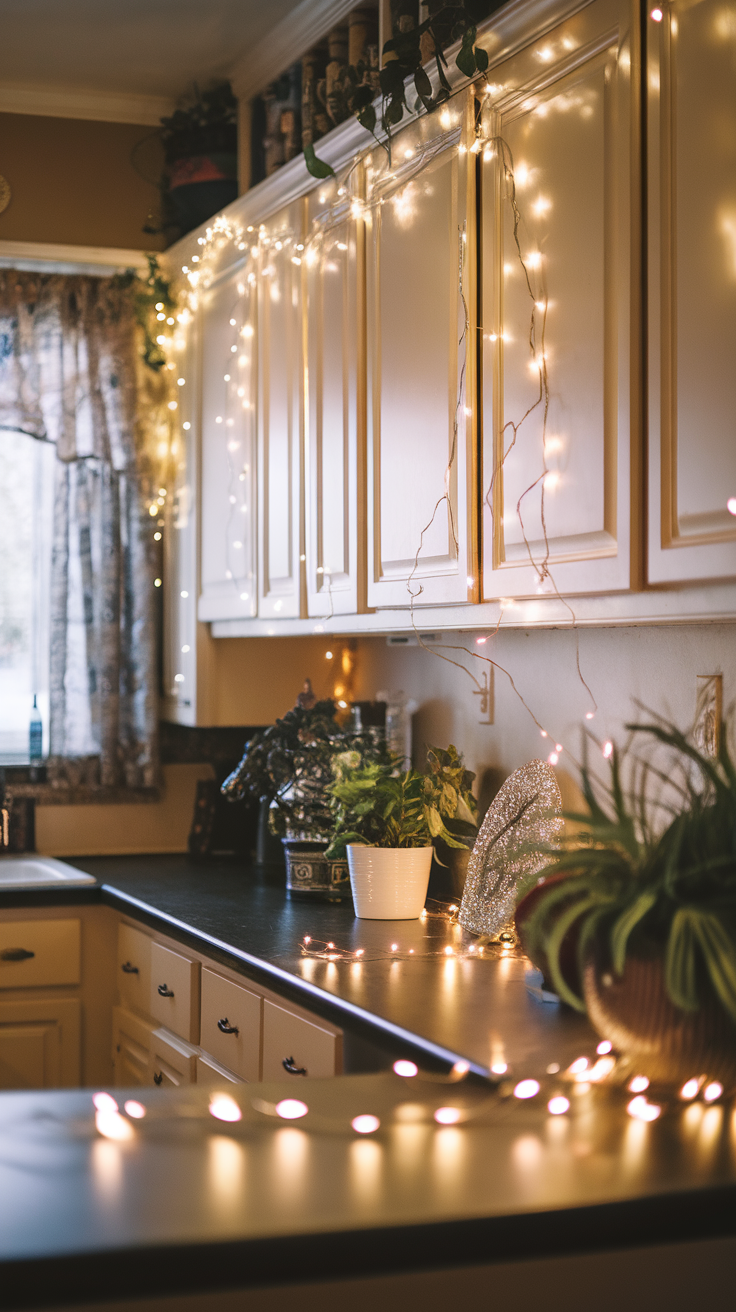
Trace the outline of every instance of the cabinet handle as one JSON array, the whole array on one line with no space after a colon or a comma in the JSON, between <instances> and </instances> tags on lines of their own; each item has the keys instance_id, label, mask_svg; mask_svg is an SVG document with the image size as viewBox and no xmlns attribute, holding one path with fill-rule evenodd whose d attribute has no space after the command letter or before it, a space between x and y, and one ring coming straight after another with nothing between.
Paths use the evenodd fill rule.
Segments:
<instances>
[{"instance_id":1,"label":"cabinet handle","mask_svg":"<svg viewBox=\"0 0 736 1312\"><path fill-rule=\"evenodd\" d=\"M158 985L158 992L160 996L169 998L174 996L174 992L168 989L166 983Z\"/></svg>"},{"instance_id":2,"label":"cabinet handle","mask_svg":"<svg viewBox=\"0 0 736 1312\"><path fill-rule=\"evenodd\" d=\"M139 974L139 968L134 966L129 961L125 961L127 962L121 964L121 969L123 973L130 974Z\"/></svg>"},{"instance_id":3,"label":"cabinet handle","mask_svg":"<svg viewBox=\"0 0 736 1312\"><path fill-rule=\"evenodd\" d=\"M35 952L20 948L9 948L0 952L0 960L11 962L18 962L33 958L35 957Z\"/></svg>"},{"instance_id":4,"label":"cabinet handle","mask_svg":"<svg viewBox=\"0 0 736 1312\"><path fill-rule=\"evenodd\" d=\"M153 1079L155 1084L159 1086L162 1084L163 1078L163 1072L157 1072L159 1073L154 1072Z\"/></svg>"},{"instance_id":5,"label":"cabinet handle","mask_svg":"<svg viewBox=\"0 0 736 1312\"><path fill-rule=\"evenodd\" d=\"M308 1072L306 1068L298 1067L295 1062L293 1056L283 1059L282 1064L283 1068L290 1074L300 1076L307 1076Z\"/></svg>"},{"instance_id":6,"label":"cabinet handle","mask_svg":"<svg viewBox=\"0 0 736 1312\"><path fill-rule=\"evenodd\" d=\"M218 1020L217 1024L218 1030L225 1034L239 1035L239 1027L230 1025L229 1020L226 1018Z\"/></svg>"}]
</instances>

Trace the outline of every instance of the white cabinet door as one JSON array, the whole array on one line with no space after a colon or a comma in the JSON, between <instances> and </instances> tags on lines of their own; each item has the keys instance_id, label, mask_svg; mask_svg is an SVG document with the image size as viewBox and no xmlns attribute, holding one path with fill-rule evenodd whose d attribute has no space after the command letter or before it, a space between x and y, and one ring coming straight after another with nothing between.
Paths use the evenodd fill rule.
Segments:
<instances>
[{"instance_id":1,"label":"white cabinet door","mask_svg":"<svg viewBox=\"0 0 736 1312\"><path fill-rule=\"evenodd\" d=\"M256 614L255 441L256 374L255 361L255 260L252 256L227 269L201 294L199 313L201 341L201 492L202 508L200 620L242 619Z\"/></svg>"},{"instance_id":2,"label":"white cabinet door","mask_svg":"<svg viewBox=\"0 0 736 1312\"><path fill-rule=\"evenodd\" d=\"M598 0L493 70L483 113L482 180L483 464L484 599L622 590L635 586L640 559L637 497L631 494L632 469L638 487L640 381L636 372L639 308L638 273L631 247L638 239L636 160L632 158L632 109L637 93L639 56L627 1Z\"/></svg>"},{"instance_id":3,"label":"white cabinet door","mask_svg":"<svg viewBox=\"0 0 736 1312\"><path fill-rule=\"evenodd\" d=\"M697 3L662 5L663 21L648 19L649 297L649 581L663 583L736 577L736 519L726 506L736 495L736 174L733 151L736 140L736 86L734 56L736 5L718 0L701 0Z\"/></svg>"},{"instance_id":4,"label":"white cabinet door","mask_svg":"<svg viewBox=\"0 0 736 1312\"><path fill-rule=\"evenodd\" d=\"M259 230L259 249L257 332L258 352L258 479L259 517L258 546L258 614L262 617L293 617L302 614L304 549L302 503L303 453L302 428L303 382L302 305L302 260L297 248L302 246L304 202L296 202L279 213Z\"/></svg>"},{"instance_id":5,"label":"white cabinet door","mask_svg":"<svg viewBox=\"0 0 736 1312\"><path fill-rule=\"evenodd\" d=\"M365 239L363 220L351 213L351 199L346 195L343 213L333 211L337 182L333 180L316 189L308 199L308 241L305 259L305 318L306 322L305 421L306 577L309 615L349 614L365 609L365 549L364 545L365 443L364 297Z\"/></svg>"},{"instance_id":6,"label":"white cabinet door","mask_svg":"<svg viewBox=\"0 0 736 1312\"><path fill-rule=\"evenodd\" d=\"M455 97L451 108L422 118L396 136L391 170L382 151L374 152L366 177L368 360L368 606L409 607L413 595L418 606L477 600L474 406L475 363L474 156L467 151L472 94Z\"/></svg>"}]
</instances>

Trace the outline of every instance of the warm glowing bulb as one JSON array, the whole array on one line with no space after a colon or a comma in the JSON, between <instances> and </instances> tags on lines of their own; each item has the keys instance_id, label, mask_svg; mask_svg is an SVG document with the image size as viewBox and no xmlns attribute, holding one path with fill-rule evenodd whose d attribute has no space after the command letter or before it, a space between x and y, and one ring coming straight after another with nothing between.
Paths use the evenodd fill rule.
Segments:
<instances>
[{"instance_id":1,"label":"warm glowing bulb","mask_svg":"<svg viewBox=\"0 0 736 1312\"><path fill-rule=\"evenodd\" d=\"M726 505L728 511L731 515L736 516L736 495L728 498Z\"/></svg>"},{"instance_id":2,"label":"warm glowing bulb","mask_svg":"<svg viewBox=\"0 0 736 1312\"><path fill-rule=\"evenodd\" d=\"M602 753L605 759L609 759L613 754L613 744L609 739L604 745L602 749Z\"/></svg>"},{"instance_id":3,"label":"warm glowing bulb","mask_svg":"<svg viewBox=\"0 0 736 1312\"><path fill-rule=\"evenodd\" d=\"M498 1075L502 1075L506 1073L508 1069L507 1062L499 1061L493 1063L490 1068L492 1073Z\"/></svg>"},{"instance_id":4,"label":"warm glowing bulb","mask_svg":"<svg viewBox=\"0 0 736 1312\"><path fill-rule=\"evenodd\" d=\"M519 1082L514 1089L514 1096L518 1099L524 1100L532 1098L536 1096L540 1089L539 1083L533 1079L526 1079Z\"/></svg>"},{"instance_id":5,"label":"warm glowing bulb","mask_svg":"<svg viewBox=\"0 0 736 1312\"><path fill-rule=\"evenodd\" d=\"M398 950L398 945L397 943L393 943L392 942L390 951L394 952Z\"/></svg>"},{"instance_id":6,"label":"warm glowing bulb","mask_svg":"<svg viewBox=\"0 0 736 1312\"><path fill-rule=\"evenodd\" d=\"M405 1059L400 1059L393 1063L393 1070L399 1077L406 1078L415 1077L418 1073L418 1067L413 1061Z\"/></svg>"},{"instance_id":7,"label":"warm glowing bulb","mask_svg":"<svg viewBox=\"0 0 736 1312\"><path fill-rule=\"evenodd\" d=\"M720 1098L723 1092L723 1086L717 1081L713 1081L707 1085L703 1091L703 1097L706 1102L712 1102Z\"/></svg>"},{"instance_id":8,"label":"warm glowing bulb","mask_svg":"<svg viewBox=\"0 0 736 1312\"><path fill-rule=\"evenodd\" d=\"M654 8L650 14L651 19L656 22L661 22L663 18L663 11L659 8Z\"/></svg>"},{"instance_id":9,"label":"warm glowing bulb","mask_svg":"<svg viewBox=\"0 0 736 1312\"><path fill-rule=\"evenodd\" d=\"M449 957L454 956L454 951L451 946L447 946L444 950L445 955Z\"/></svg>"},{"instance_id":10,"label":"warm glowing bulb","mask_svg":"<svg viewBox=\"0 0 736 1312\"><path fill-rule=\"evenodd\" d=\"M570 1101L563 1095L556 1095L549 1100L547 1107L549 1113L556 1116L564 1114L570 1109Z\"/></svg>"},{"instance_id":11,"label":"warm glowing bulb","mask_svg":"<svg viewBox=\"0 0 736 1312\"><path fill-rule=\"evenodd\" d=\"M585 713L585 716L586 720L592 720L594 717L594 712L590 711L589 711Z\"/></svg>"},{"instance_id":12,"label":"warm glowing bulb","mask_svg":"<svg viewBox=\"0 0 736 1312\"><path fill-rule=\"evenodd\" d=\"M589 1065L588 1059L585 1057L580 1057L571 1063L569 1069L569 1073L573 1075L577 1075L587 1070Z\"/></svg>"},{"instance_id":13,"label":"warm glowing bulb","mask_svg":"<svg viewBox=\"0 0 736 1312\"><path fill-rule=\"evenodd\" d=\"M434 1113L434 1118L437 1123L441 1125L452 1125L457 1123L461 1118L461 1113L460 1109L452 1107L440 1107Z\"/></svg>"},{"instance_id":14,"label":"warm glowing bulb","mask_svg":"<svg viewBox=\"0 0 736 1312\"><path fill-rule=\"evenodd\" d=\"M682 1087L680 1091L680 1097L684 1100L691 1100L697 1095L700 1085L700 1080L694 1077L687 1081Z\"/></svg>"},{"instance_id":15,"label":"warm glowing bulb","mask_svg":"<svg viewBox=\"0 0 736 1312\"><path fill-rule=\"evenodd\" d=\"M649 1080L646 1076L640 1075L632 1078L628 1086L629 1090L633 1093L638 1094L643 1093L649 1086Z\"/></svg>"},{"instance_id":16,"label":"warm glowing bulb","mask_svg":"<svg viewBox=\"0 0 736 1312\"><path fill-rule=\"evenodd\" d=\"M469 1071L470 1067L468 1061L462 1060L455 1063L452 1068L452 1074L459 1078L464 1077Z\"/></svg>"},{"instance_id":17,"label":"warm glowing bulb","mask_svg":"<svg viewBox=\"0 0 736 1312\"><path fill-rule=\"evenodd\" d=\"M329 650L325 652L325 658L329 660L329 659L333 659L333 652Z\"/></svg>"},{"instance_id":18,"label":"warm glowing bulb","mask_svg":"<svg viewBox=\"0 0 736 1312\"><path fill-rule=\"evenodd\" d=\"M108 1139L122 1141L131 1139L134 1134L133 1126L116 1110L106 1109L96 1111L95 1120L96 1128L99 1134Z\"/></svg>"},{"instance_id":19,"label":"warm glowing bulb","mask_svg":"<svg viewBox=\"0 0 736 1312\"><path fill-rule=\"evenodd\" d=\"M649 1103L643 1094L631 1100L627 1106L627 1113L634 1118L647 1122L657 1119L661 1113L661 1109L658 1105Z\"/></svg>"},{"instance_id":20,"label":"warm glowing bulb","mask_svg":"<svg viewBox=\"0 0 736 1312\"><path fill-rule=\"evenodd\" d=\"M286 1098L277 1103L275 1109L278 1116L284 1119L289 1120L299 1119L308 1113L308 1107L302 1100Z\"/></svg>"},{"instance_id":21,"label":"warm glowing bulb","mask_svg":"<svg viewBox=\"0 0 736 1312\"><path fill-rule=\"evenodd\" d=\"M93 1095L93 1104L97 1111L105 1111L118 1112L118 1103L111 1095L105 1092L98 1092Z\"/></svg>"},{"instance_id":22,"label":"warm glowing bulb","mask_svg":"<svg viewBox=\"0 0 736 1312\"><path fill-rule=\"evenodd\" d=\"M134 1119L142 1119L146 1114L146 1108L139 1102L135 1100L127 1100L124 1105L124 1109L128 1116Z\"/></svg>"},{"instance_id":23,"label":"warm glowing bulb","mask_svg":"<svg viewBox=\"0 0 736 1312\"><path fill-rule=\"evenodd\" d=\"M217 1119L226 1122L236 1122L240 1120L242 1116L241 1109L235 1101L230 1095L216 1093L211 1099L209 1105L210 1114Z\"/></svg>"},{"instance_id":24,"label":"warm glowing bulb","mask_svg":"<svg viewBox=\"0 0 736 1312\"><path fill-rule=\"evenodd\" d=\"M559 760L559 755L555 750L549 754L548 758L548 762L551 766L555 766Z\"/></svg>"},{"instance_id":25,"label":"warm glowing bulb","mask_svg":"<svg viewBox=\"0 0 736 1312\"><path fill-rule=\"evenodd\" d=\"M610 1053L612 1050L612 1043L607 1040L603 1040L597 1045L596 1052L600 1055L604 1055Z\"/></svg>"},{"instance_id":26,"label":"warm glowing bulb","mask_svg":"<svg viewBox=\"0 0 736 1312\"><path fill-rule=\"evenodd\" d=\"M361 1114L352 1119L351 1124L353 1129L359 1134L369 1134L375 1132L380 1126L380 1121L378 1117L370 1114Z\"/></svg>"}]
</instances>

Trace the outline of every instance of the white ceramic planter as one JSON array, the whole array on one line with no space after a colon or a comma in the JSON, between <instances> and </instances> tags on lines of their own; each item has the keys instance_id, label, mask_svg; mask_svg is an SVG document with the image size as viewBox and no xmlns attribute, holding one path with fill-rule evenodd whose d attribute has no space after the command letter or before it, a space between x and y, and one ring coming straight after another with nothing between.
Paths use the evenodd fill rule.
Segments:
<instances>
[{"instance_id":1,"label":"white ceramic planter","mask_svg":"<svg viewBox=\"0 0 736 1312\"><path fill-rule=\"evenodd\" d=\"M347 848L349 870L355 913L358 918L381 920L403 920L418 919L426 900L433 850L432 846L421 848L383 848L350 844Z\"/></svg>"}]
</instances>

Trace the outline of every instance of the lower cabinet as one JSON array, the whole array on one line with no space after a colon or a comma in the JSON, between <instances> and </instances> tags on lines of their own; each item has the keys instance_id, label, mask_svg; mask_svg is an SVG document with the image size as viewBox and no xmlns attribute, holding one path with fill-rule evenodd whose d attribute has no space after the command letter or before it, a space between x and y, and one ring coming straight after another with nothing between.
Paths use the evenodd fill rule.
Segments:
<instances>
[{"instance_id":1,"label":"lower cabinet","mask_svg":"<svg viewBox=\"0 0 736 1312\"><path fill-rule=\"evenodd\" d=\"M157 1029L152 1032L151 1043L151 1050L146 1083L157 1087L176 1088L192 1084L196 1081L196 1068L197 1050L191 1045L186 1043L173 1034L161 1029Z\"/></svg>"},{"instance_id":2,"label":"lower cabinet","mask_svg":"<svg viewBox=\"0 0 736 1312\"><path fill-rule=\"evenodd\" d=\"M81 1007L78 999L53 999L24 1001L0 1001L0 1089L11 1090L78 1086L81 1081L80 1043L81 1029Z\"/></svg>"},{"instance_id":3,"label":"lower cabinet","mask_svg":"<svg viewBox=\"0 0 736 1312\"><path fill-rule=\"evenodd\" d=\"M198 1055L196 1059L196 1081L198 1086L211 1087L217 1086L221 1087L223 1083L232 1083L239 1084L246 1083L232 1072L220 1066L208 1056Z\"/></svg>"},{"instance_id":4,"label":"lower cabinet","mask_svg":"<svg viewBox=\"0 0 736 1312\"><path fill-rule=\"evenodd\" d=\"M296 1080L303 1077L326 1078L342 1072L342 1037L340 1033L322 1027L268 1000L264 1000L262 1077L264 1081L283 1080L286 1073Z\"/></svg>"},{"instance_id":5,"label":"lower cabinet","mask_svg":"<svg viewBox=\"0 0 736 1312\"><path fill-rule=\"evenodd\" d=\"M246 1081L258 1081L260 1074L261 1025L262 1000L261 996L204 967L201 982L201 1024L200 1045L219 1062Z\"/></svg>"},{"instance_id":6,"label":"lower cabinet","mask_svg":"<svg viewBox=\"0 0 736 1312\"><path fill-rule=\"evenodd\" d=\"M151 1022L133 1014L122 1007L114 1007L113 1012L113 1059L114 1081L116 1087L144 1086L149 1083L148 1072L151 1056L151 1037L154 1027Z\"/></svg>"}]
</instances>

